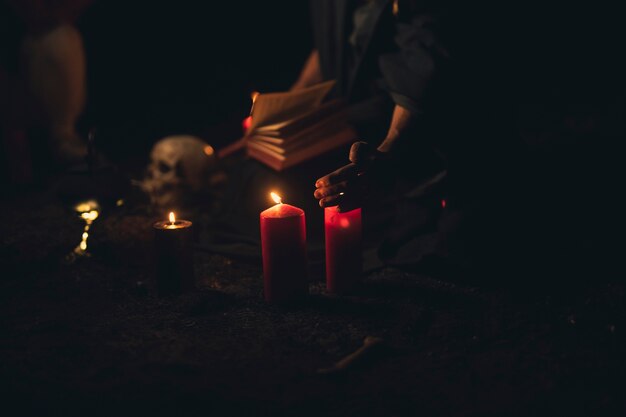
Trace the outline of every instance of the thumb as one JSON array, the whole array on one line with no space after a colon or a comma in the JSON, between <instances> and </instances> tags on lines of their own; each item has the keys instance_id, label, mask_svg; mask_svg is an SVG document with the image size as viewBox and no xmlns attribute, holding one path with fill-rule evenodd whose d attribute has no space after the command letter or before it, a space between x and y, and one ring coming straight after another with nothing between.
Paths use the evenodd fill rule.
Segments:
<instances>
[{"instance_id":1,"label":"thumb","mask_svg":"<svg viewBox=\"0 0 626 417\"><path fill-rule=\"evenodd\" d=\"M349 155L349 160L353 163L360 165L365 165L373 159L375 154L374 149L366 142L360 141L352 144Z\"/></svg>"}]
</instances>

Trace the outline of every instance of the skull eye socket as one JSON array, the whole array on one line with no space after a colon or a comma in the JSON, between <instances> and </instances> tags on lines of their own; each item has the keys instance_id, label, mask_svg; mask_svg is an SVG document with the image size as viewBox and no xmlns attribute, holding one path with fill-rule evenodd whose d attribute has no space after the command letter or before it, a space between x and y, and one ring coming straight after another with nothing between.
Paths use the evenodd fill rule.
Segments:
<instances>
[{"instance_id":1,"label":"skull eye socket","mask_svg":"<svg viewBox=\"0 0 626 417\"><path fill-rule=\"evenodd\" d=\"M171 167L163 162L164 161L159 161L157 165L157 169L162 173L166 173L170 171L171 169Z\"/></svg>"}]
</instances>

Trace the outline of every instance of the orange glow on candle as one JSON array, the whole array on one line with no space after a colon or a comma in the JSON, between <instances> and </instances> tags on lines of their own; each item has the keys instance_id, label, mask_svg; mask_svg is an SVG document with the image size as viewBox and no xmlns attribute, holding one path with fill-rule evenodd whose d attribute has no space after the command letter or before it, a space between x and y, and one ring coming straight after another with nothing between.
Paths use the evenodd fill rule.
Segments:
<instances>
[{"instance_id":1,"label":"orange glow on candle","mask_svg":"<svg viewBox=\"0 0 626 417\"><path fill-rule=\"evenodd\" d=\"M177 218L174 212L170 212L168 216L168 220L158 221L152 225L155 228L161 230L165 229L170 230L186 229L192 226L192 222L187 220Z\"/></svg>"},{"instance_id":2,"label":"orange glow on candle","mask_svg":"<svg viewBox=\"0 0 626 417\"><path fill-rule=\"evenodd\" d=\"M328 291L332 293L348 293L358 284L362 271L362 224L361 209L359 208L346 212L339 212L338 206L324 208L326 269L326 283Z\"/></svg>"}]
</instances>

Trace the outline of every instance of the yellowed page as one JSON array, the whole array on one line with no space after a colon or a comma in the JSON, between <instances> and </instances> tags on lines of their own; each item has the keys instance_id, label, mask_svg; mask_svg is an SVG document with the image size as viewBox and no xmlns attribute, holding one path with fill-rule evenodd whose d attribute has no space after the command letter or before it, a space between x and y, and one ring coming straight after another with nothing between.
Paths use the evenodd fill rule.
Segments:
<instances>
[{"instance_id":1,"label":"yellowed page","mask_svg":"<svg viewBox=\"0 0 626 417\"><path fill-rule=\"evenodd\" d=\"M310 111L320 105L324 98L335 84L335 80L331 80L302 89L294 91L271 93L263 93L258 95L255 100L252 112L252 122L248 132L253 132L256 127L288 120Z\"/></svg>"}]
</instances>

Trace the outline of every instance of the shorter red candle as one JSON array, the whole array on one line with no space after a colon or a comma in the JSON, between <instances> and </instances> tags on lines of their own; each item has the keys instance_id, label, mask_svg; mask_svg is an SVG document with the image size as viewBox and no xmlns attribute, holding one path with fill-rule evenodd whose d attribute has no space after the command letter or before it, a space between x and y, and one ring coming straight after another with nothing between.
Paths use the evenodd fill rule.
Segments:
<instances>
[{"instance_id":1,"label":"shorter red candle","mask_svg":"<svg viewBox=\"0 0 626 417\"><path fill-rule=\"evenodd\" d=\"M361 212L360 208L343 213L339 212L337 207L326 207L325 212L325 240L326 262L326 282L328 291L334 293L346 293L351 291L360 279L362 272L362 231Z\"/></svg>"},{"instance_id":2,"label":"shorter red candle","mask_svg":"<svg viewBox=\"0 0 626 417\"><path fill-rule=\"evenodd\" d=\"M282 204L280 198L276 193L271 194L277 204L260 213L260 224L263 262L264 294L267 302L282 302L294 299L307 293L307 267L305 215L303 209L286 204Z\"/></svg>"}]
</instances>

